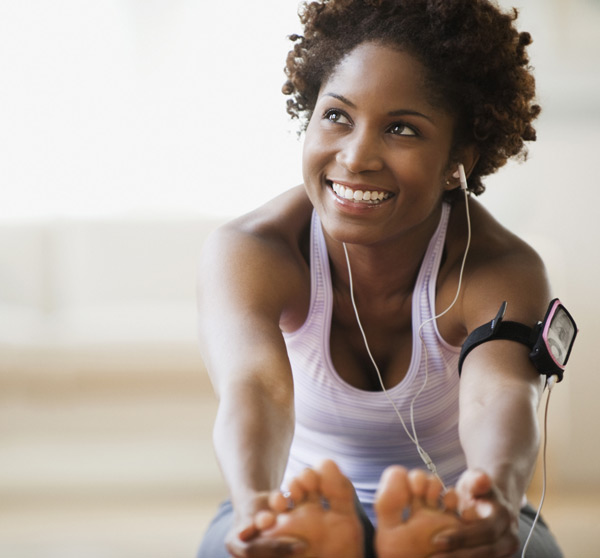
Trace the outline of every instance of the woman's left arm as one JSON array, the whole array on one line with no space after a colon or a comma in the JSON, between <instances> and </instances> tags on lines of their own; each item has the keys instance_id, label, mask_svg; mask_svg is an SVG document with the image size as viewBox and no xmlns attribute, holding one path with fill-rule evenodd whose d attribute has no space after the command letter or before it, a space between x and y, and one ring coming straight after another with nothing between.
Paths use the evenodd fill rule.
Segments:
<instances>
[{"instance_id":1,"label":"woman's left arm","mask_svg":"<svg viewBox=\"0 0 600 558\"><path fill-rule=\"evenodd\" d=\"M538 452L540 438L537 412L544 381L528 359L528 348L513 341L498 340L486 343L474 350L465 361L460 387L460 410L459 429L462 446L466 456L468 469L483 471L489 476L514 513L518 514L524 494L532 477Z\"/></svg>"},{"instance_id":2,"label":"woman's left arm","mask_svg":"<svg viewBox=\"0 0 600 558\"><path fill-rule=\"evenodd\" d=\"M518 518L523 496L532 478L539 448L540 436L537 412L545 380L537 371L529 359L529 348L515 341L493 340L482 344L472 350L464 361L460 383L459 416L459 434L467 462L467 469L456 486L466 528L440 536L440 549L453 552L438 555L455 558L484 556L488 558L510 556L518 549ZM471 295L463 303L466 330L470 331L494 318L502 301L509 302L505 320L517 321L529 326L542 319L550 299L550 292L543 264L532 251L527 250L519 257L512 254L503 265L482 271L473 276L466 294Z\"/></svg>"},{"instance_id":3,"label":"woman's left arm","mask_svg":"<svg viewBox=\"0 0 600 558\"><path fill-rule=\"evenodd\" d=\"M437 539L440 558L473 558L477 557L496 558L511 556L518 548L518 519L522 498L532 477L538 452L540 437L537 416L537 409L544 382L528 360L528 349L514 342L501 340L486 343L474 349L465 361L461 379L459 432L468 467L456 487L465 527L455 531L441 534Z\"/></svg>"}]
</instances>

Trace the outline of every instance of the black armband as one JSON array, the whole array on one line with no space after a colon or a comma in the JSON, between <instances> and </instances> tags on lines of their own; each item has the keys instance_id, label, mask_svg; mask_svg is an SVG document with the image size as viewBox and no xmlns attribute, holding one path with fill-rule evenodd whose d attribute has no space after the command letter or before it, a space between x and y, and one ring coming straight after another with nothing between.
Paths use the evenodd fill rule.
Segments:
<instances>
[{"instance_id":1,"label":"black armband","mask_svg":"<svg viewBox=\"0 0 600 558\"><path fill-rule=\"evenodd\" d=\"M469 335L462 347L458 365L459 375L464 361L469 352L482 343L496 339L516 341L529 347L530 351L529 357L533 364L540 374L548 376L558 375L558 382L562 380L565 368L578 330L575 322L571 315L558 299L553 299L550 304L543 321L535 323L531 328L519 322L503 321L507 305L506 301L502 304L498 313L492 321L477 328Z\"/></svg>"}]
</instances>

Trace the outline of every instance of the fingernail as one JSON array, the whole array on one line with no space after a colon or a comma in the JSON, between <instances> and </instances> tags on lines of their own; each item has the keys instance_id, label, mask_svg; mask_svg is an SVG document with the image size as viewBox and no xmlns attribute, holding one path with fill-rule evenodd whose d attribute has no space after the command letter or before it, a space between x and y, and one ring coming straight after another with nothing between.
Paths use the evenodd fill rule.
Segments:
<instances>
[{"instance_id":1,"label":"fingernail","mask_svg":"<svg viewBox=\"0 0 600 558\"><path fill-rule=\"evenodd\" d=\"M436 534L433 538L432 541L434 545L442 547L447 545L450 543L450 539L451 533L449 532L444 532Z\"/></svg>"}]
</instances>

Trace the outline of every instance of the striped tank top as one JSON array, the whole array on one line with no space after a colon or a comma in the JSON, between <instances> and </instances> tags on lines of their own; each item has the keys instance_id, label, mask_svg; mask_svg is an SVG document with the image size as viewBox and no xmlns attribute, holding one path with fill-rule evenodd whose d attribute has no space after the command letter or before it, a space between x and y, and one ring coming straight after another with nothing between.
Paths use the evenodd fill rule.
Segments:
<instances>
[{"instance_id":1,"label":"striped tank top","mask_svg":"<svg viewBox=\"0 0 600 558\"><path fill-rule=\"evenodd\" d=\"M425 468L414 444L406 434L395 411L383 392L370 392L353 387L342 379L333 366L330 351L330 335L333 301L329 262L325 241L318 216L313 211L310 246L311 288L310 307L306 321L296 332L284 334L293 375L295 398L295 431L283 485L307 467L313 467L326 458L333 459L352 482L369 518L375 523L373 507L376 488L383 470L391 464L400 464L407 468ZM427 350L428 381L425 387L414 403L414 425L420 444L431 457L446 485L454 485L466 467L465 458L458 437L458 402L459 378L457 369L460 347L454 347L443 341L434 319L423 327L422 334ZM434 316L437 273L440 266L451 207L444 203L440 222L429 244L417 278L412 298L412 357L406 377L397 385L388 390L407 426L411 430L410 405L417 392L423 387L425 376L425 352L418 334L419 325ZM377 374L373 368L366 373Z\"/></svg>"}]
</instances>

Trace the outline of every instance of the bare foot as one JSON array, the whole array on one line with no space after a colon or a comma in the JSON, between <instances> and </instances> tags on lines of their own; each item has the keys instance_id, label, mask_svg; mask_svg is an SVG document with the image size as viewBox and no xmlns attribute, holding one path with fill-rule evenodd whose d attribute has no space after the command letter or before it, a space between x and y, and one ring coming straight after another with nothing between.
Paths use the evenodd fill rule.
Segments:
<instances>
[{"instance_id":1,"label":"bare foot","mask_svg":"<svg viewBox=\"0 0 600 558\"><path fill-rule=\"evenodd\" d=\"M440 481L420 470L414 470L409 473L401 466L392 466L387 469L382 476L376 497L375 508L378 520L375 544L378 558L424 558L439 550L432 543L433 536L440 531L455 527L461 523L456 512L458 501L455 491L451 490L442 497L442 486Z\"/></svg>"},{"instance_id":2,"label":"bare foot","mask_svg":"<svg viewBox=\"0 0 600 558\"><path fill-rule=\"evenodd\" d=\"M290 494L287 498L279 492L271 494L270 503L273 513L263 512L256 519L264 537L291 537L305 541L309 549L306 555L312 558L363 558L363 530L355 509L353 486L333 461L327 460L314 470L307 469L290 483L289 490ZM295 505L290 509L290 499Z\"/></svg>"}]
</instances>

